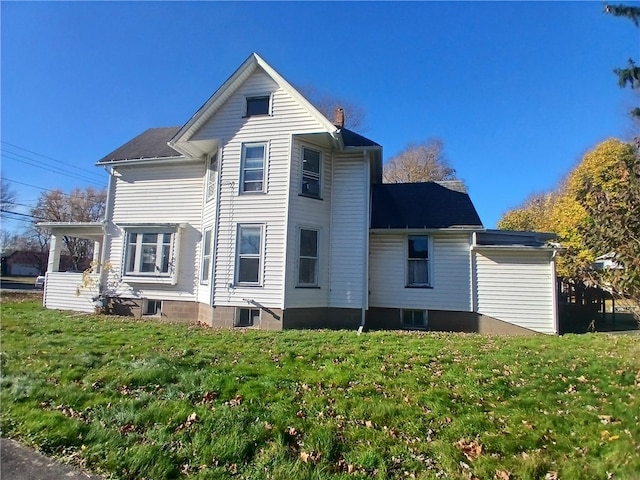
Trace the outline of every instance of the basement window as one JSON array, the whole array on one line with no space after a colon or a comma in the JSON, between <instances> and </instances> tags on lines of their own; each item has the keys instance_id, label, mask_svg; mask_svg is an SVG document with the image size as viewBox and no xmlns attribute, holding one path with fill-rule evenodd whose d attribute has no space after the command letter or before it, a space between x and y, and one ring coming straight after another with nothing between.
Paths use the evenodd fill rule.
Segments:
<instances>
[{"instance_id":1,"label":"basement window","mask_svg":"<svg viewBox=\"0 0 640 480\"><path fill-rule=\"evenodd\" d=\"M144 307L143 315L148 316L160 316L162 311L162 300L152 300L146 299Z\"/></svg>"},{"instance_id":2,"label":"basement window","mask_svg":"<svg viewBox=\"0 0 640 480\"><path fill-rule=\"evenodd\" d=\"M424 310L401 310L401 323L403 328L414 329L426 329L427 325L427 312Z\"/></svg>"},{"instance_id":3,"label":"basement window","mask_svg":"<svg viewBox=\"0 0 640 480\"><path fill-rule=\"evenodd\" d=\"M234 327L252 327L257 325L259 321L260 317L260 309L256 308L237 308L235 314Z\"/></svg>"}]
</instances>

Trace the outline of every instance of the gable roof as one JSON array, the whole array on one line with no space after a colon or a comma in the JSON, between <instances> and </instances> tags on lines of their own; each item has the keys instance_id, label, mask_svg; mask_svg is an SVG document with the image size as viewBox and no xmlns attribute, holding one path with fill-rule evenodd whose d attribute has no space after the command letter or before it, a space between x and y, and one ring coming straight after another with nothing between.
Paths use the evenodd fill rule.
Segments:
<instances>
[{"instance_id":1,"label":"gable roof","mask_svg":"<svg viewBox=\"0 0 640 480\"><path fill-rule=\"evenodd\" d=\"M132 160L147 159L174 158L183 156L167 145L167 143L181 127L177 127L151 128L139 135L107 155L97 162L97 164L105 164L117 162L124 162Z\"/></svg>"},{"instance_id":2,"label":"gable roof","mask_svg":"<svg viewBox=\"0 0 640 480\"><path fill-rule=\"evenodd\" d=\"M284 90L306 109L327 132L335 136L338 129L290 84L256 53L252 53L243 63L214 93L195 113L188 122L178 130L168 144L180 152L195 156L201 155L206 152L200 151L197 146L189 144L190 139L206 121L210 119L217 111L257 68L261 68L269 76Z\"/></svg>"},{"instance_id":3,"label":"gable roof","mask_svg":"<svg viewBox=\"0 0 640 480\"><path fill-rule=\"evenodd\" d=\"M372 206L371 229L429 229L460 228L465 227L475 229L483 229L482 224L476 210L467 193L456 190L435 182L419 183L380 184L372 186Z\"/></svg>"}]
</instances>

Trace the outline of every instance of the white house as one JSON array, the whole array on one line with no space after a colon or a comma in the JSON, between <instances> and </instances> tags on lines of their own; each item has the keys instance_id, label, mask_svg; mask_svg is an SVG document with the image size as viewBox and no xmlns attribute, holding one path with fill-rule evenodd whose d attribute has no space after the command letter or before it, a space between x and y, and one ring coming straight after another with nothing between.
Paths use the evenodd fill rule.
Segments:
<instances>
[{"instance_id":1,"label":"white house","mask_svg":"<svg viewBox=\"0 0 640 480\"><path fill-rule=\"evenodd\" d=\"M253 53L182 127L149 129L97 162L111 172L105 222L98 224L46 224L53 234L44 298L45 307L92 311L95 297L106 298L107 309L114 313L157 316L194 321L220 327L293 328L426 328L450 330L557 333L553 250L529 233L486 232L461 182L382 185L382 146L343 127L343 111L331 122L259 56ZM91 276L59 271L60 235L73 235L96 240L95 259L102 269Z\"/></svg>"}]
</instances>

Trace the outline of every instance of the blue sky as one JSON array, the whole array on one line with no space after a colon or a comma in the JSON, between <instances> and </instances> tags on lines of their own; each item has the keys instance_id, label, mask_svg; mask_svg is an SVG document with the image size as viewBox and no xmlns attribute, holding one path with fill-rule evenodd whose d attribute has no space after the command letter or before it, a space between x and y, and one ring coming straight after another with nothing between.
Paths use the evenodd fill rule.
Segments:
<instances>
[{"instance_id":1,"label":"blue sky","mask_svg":"<svg viewBox=\"0 0 640 480\"><path fill-rule=\"evenodd\" d=\"M44 189L106 185L107 174L93 163L149 127L182 125L254 50L294 85L311 85L360 105L367 113L366 129L359 132L381 144L386 161L410 143L440 137L451 165L465 182L485 227L494 227L502 213L523 201L529 194L552 189L585 153L607 137L627 139L634 133L627 112L635 102L631 91L619 88L612 70L640 52L640 32L630 21L604 14L602 2L44 2L2 2L1 8L1 111L2 175L10 180L21 204L32 205ZM26 223L4 218L2 229L22 229Z\"/></svg>"}]
</instances>

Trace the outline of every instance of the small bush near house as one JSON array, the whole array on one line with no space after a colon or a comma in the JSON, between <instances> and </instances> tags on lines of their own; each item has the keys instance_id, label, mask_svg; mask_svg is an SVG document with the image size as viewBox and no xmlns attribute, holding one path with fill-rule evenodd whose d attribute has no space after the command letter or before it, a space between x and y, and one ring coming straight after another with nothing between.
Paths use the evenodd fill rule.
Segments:
<instances>
[{"instance_id":1,"label":"small bush near house","mask_svg":"<svg viewBox=\"0 0 640 480\"><path fill-rule=\"evenodd\" d=\"M249 330L228 331L103 316L88 316L42 310L37 301L5 296L2 306L1 383L1 433L66 461L116 479L223 478L268 479L399 478L438 479L634 479L640 470L640 336L593 334L577 336L491 337L465 334L372 332L358 336L352 331L290 331L278 333Z\"/></svg>"}]
</instances>

